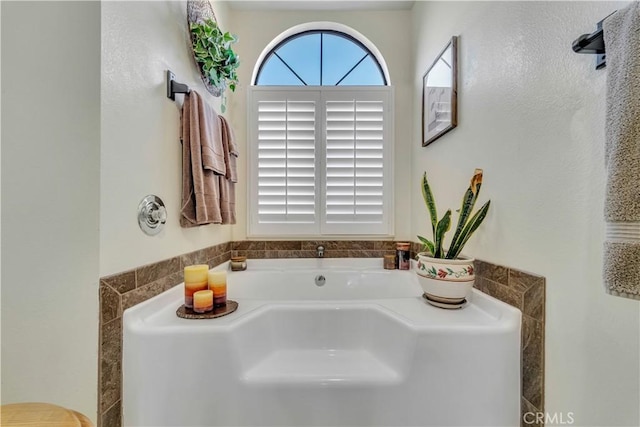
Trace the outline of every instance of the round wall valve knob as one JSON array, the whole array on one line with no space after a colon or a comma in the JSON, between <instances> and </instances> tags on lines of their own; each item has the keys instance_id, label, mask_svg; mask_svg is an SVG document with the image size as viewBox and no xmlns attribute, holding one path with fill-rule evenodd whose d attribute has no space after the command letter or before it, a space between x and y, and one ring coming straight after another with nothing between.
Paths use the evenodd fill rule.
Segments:
<instances>
[{"instance_id":1,"label":"round wall valve knob","mask_svg":"<svg viewBox=\"0 0 640 427\"><path fill-rule=\"evenodd\" d=\"M143 232L148 235L156 235L161 231L166 221L167 215L165 206L162 200L158 197L154 195L147 195L140 203L138 207L138 219L139 225Z\"/></svg>"}]
</instances>

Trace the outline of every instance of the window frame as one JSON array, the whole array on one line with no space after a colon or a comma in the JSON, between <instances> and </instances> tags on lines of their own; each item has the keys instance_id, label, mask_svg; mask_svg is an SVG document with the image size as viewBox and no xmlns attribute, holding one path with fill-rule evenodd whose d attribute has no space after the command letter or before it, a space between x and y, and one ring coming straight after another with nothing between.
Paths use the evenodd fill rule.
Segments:
<instances>
[{"instance_id":1,"label":"window frame","mask_svg":"<svg viewBox=\"0 0 640 427\"><path fill-rule=\"evenodd\" d=\"M252 238L271 238L275 237L300 238L382 238L394 236L394 141L394 104L395 96L393 86L254 86L248 89L247 151L248 157L247 165L248 173L247 210L247 237ZM300 99L309 100L311 93L317 93L318 105L316 112L316 142L315 173L317 186L315 190L316 198L314 232L310 232L311 228L307 223L300 227L290 223L262 224L258 223L258 173L257 120L258 116L256 94L265 92L287 93ZM365 95L372 93L384 94L386 107L385 115L383 157L383 222L381 226L384 230L380 232L372 232L371 227L366 224L351 223L326 225L326 123L325 100L335 100L326 96L344 95L350 92Z\"/></svg>"},{"instance_id":2,"label":"window frame","mask_svg":"<svg viewBox=\"0 0 640 427\"><path fill-rule=\"evenodd\" d=\"M372 58L379 72L383 82L382 86L389 86L387 75L377 55L364 43L352 35L336 29L310 29L287 36L281 40L265 54L260 61L253 81L253 85L258 86L263 86L258 83L261 74L265 65L271 60L274 55L278 57L276 51L288 43L298 38L316 34L321 34L320 51L320 85L307 85L298 75L295 70L291 69L294 75L304 83L303 86L339 86L339 83L344 79L368 56ZM356 64L334 85L324 85L322 81L323 71L323 49L322 34L328 34L340 37L350 41L362 49L367 55ZM342 86L345 87L360 87L353 84L353 86ZM366 87L376 87L379 85L372 85ZM289 67L287 63L283 59L284 64ZM269 87L284 87L275 85ZM294 88L300 86L290 86Z\"/></svg>"},{"instance_id":3,"label":"window frame","mask_svg":"<svg viewBox=\"0 0 640 427\"><path fill-rule=\"evenodd\" d=\"M329 21L317 21L299 24L289 28L280 34L267 44L256 61L252 74L251 85L256 85L258 70L265 60L267 55L276 45L289 36L311 30L334 30L345 34L356 39L361 43L372 53L374 58L381 68L387 86L391 86L392 82L385 59L375 44L362 34L349 26L340 23Z\"/></svg>"}]
</instances>

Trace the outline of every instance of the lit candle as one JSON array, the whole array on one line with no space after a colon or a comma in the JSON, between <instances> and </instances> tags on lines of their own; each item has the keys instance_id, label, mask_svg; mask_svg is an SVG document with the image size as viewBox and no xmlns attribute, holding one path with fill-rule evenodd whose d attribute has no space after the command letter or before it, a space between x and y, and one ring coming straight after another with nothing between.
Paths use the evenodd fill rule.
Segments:
<instances>
[{"instance_id":1,"label":"lit candle","mask_svg":"<svg viewBox=\"0 0 640 427\"><path fill-rule=\"evenodd\" d=\"M214 303L215 306L222 306L226 305L226 294L227 276L227 272L222 270L217 270L213 271L209 271L208 278L209 289L213 291Z\"/></svg>"},{"instance_id":2,"label":"lit candle","mask_svg":"<svg viewBox=\"0 0 640 427\"><path fill-rule=\"evenodd\" d=\"M192 265L184 268L184 282L185 302L185 306L189 308L193 308L193 296L195 292L208 289L208 280L207 276L209 268L208 265Z\"/></svg>"},{"instance_id":3,"label":"lit candle","mask_svg":"<svg viewBox=\"0 0 640 427\"><path fill-rule=\"evenodd\" d=\"M214 295L213 291L209 290L201 290L193 293L193 308L194 312L200 313L204 313L213 310L214 306Z\"/></svg>"}]
</instances>

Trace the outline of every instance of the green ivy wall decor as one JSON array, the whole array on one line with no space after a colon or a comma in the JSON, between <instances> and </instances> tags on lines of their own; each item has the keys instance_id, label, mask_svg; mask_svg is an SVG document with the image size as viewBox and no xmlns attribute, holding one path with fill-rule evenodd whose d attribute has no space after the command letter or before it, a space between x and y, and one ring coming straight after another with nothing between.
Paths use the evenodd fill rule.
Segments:
<instances>
[{"instance_id":1,"label":"green ivy wall decor","mask_svg":"<svg viewBox=\"0 0 640 427\"><path fill-rule=\"evenodd\" d=\"M229 32L223 32L219 27L216 21L212 19L205 19L201 21L189 23L194 57L201 70L202 77L208 90L216 96L222 96L221 112L225 111L226 98L224 93L227 86L233 93L238 85L237 70L239 66L239 57L230 46L237 41L237 37Z\"/></svg>"}]
</instances>

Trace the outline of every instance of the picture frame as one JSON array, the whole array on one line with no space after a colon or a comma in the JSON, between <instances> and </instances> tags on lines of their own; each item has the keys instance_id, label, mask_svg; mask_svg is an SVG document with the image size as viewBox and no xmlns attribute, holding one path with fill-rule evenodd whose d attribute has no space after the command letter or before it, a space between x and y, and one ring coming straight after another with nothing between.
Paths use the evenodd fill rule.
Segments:
<instances>
[{"instance_id":1,"label":"picture frame","mask_svg":"<svg viewBox=\"0 0 640 427\"><path fill-rule=\"evenodd\" d=\"M457 58L458 36L453 36L431 65L423 76L422 111L422 146L427 146L457 126Z\"/></svg>"}]
</instances>

